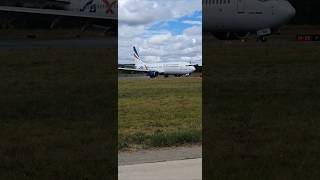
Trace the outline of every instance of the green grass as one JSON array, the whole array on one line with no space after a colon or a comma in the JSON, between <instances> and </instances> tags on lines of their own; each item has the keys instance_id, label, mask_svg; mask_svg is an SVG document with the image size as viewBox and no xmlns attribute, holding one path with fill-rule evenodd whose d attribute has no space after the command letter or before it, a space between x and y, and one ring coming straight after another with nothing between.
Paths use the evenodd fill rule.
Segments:
<instances>
[{"instance_id":1,"label":"green grass","mask_svg":"<svg viewBox=\"0 0 320 180\"><path fill-rule=\"evenodd\" d=\"M39 49L35 50L17 50L1 51L0 56L0 160L0 179L111 179L115 179L117 172L116 167L117 163L116 132L116 113L115 109L117 89L116 64L117 51L113 49Z\"/></svg>"},{"instance_id":2,"label":"green grass","mask_svg":"<svg viewBox=\"0 0 320 180\"><path fill-rule=\"evenodd\" d=\"M288 46L278 46L270 42L264 45L258 44L256 46L243 44L235 46L231 45L226 45L222 47L210 47L206 41L203 49L205 62L204 81L204 147L204 175L210 179L270 179L274 180L311 179L318 179L320 170L320 157L319 153L320 145L320 110L320 86L319 82L320 76L320 45L288 42Z\"/></svg>"},{"instance_id":3,"label":"green grass","mask_svg":"<svg viewBox=\"0 0 320 180\"><path fill-rule=\"evenodd\" d=\"M134 80L119 80L118 105L118 111L119 127L118 132L119 136L118 149L131 148L144 148L170 146L184 144L197 143L201 143L202 115L202 80L198 78L172 78L164 79L160 77L156 79Z\"/></svg>"}]
</instances>

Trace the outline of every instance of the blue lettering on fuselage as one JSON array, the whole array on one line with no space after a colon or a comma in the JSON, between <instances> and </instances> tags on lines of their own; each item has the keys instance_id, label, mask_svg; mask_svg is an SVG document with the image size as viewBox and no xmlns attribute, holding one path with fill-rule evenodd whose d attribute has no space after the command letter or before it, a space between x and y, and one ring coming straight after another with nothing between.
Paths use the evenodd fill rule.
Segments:
<instances>
[{"instance_id":1,"label":"blue lettering on fuselage","mask_svg":"<svg viewBox=\"0 0 320 180\"><path fill-rule=\"evenodd\" d=\"M85 4L80 10L82 12L83 12L87 9L89 9L89 12L96 12L96 4L92 3L95 1L93 0L88 0Z\"/></svg>"}]
</instances>

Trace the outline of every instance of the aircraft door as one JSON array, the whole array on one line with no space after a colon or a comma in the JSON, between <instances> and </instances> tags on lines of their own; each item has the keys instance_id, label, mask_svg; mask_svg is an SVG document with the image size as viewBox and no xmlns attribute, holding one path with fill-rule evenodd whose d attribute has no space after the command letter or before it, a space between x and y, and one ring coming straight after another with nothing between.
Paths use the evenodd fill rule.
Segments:
<instances>
[{"instance_id":1,"label":"aircraft door","mask_svg":"<svg viewBox=\"0 0 320 180\"><path fill-rule=\"evenodd\" d=\"M245 0L237 0L237 13L240 14L244 14L245 12Z\"/></svg>"}]
</instances>

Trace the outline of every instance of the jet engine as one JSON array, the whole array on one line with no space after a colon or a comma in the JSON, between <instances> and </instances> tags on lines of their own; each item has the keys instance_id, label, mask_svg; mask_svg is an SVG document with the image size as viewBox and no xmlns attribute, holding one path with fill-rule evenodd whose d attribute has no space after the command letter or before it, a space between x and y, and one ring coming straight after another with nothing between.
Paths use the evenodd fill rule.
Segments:
<instances>
[{"instance_id":1,"label":"jet engine","mask_svg":"<svg viewBox=\"0 0 320 180\"><path fill-rule=\"evenodd\" d=\"M156 71L151 71L146 74L151 78L154 78L158 76L160 74Z\"/></svg>"}]
</instances>

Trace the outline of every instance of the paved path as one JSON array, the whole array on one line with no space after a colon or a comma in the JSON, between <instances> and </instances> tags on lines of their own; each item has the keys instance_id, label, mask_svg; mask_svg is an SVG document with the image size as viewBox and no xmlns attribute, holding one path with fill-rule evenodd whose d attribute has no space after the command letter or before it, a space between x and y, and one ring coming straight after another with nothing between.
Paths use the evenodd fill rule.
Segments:
<instances>
[{"instance_id":1,"label":"paved path","mask_svg":"<svg viewBox=\"0 0 320 180\"><path fill-rule=\"evenodd\" d=\"M129 165L123 165L118 167L118 179L121 180L202 180L202 157L197 159L191 159L183 160L169 161L153 163L148 163Z\"/></svg>"},{"instance_id":2,"label":"paved path","mask_svg":"<svg viewBox=\"0 0 320 180\"><path fill-rule=\"evenodd\" d=\"M142 150L135 152L119 152L118 155L118 164L121 165L126 165L137 164L154 162L167 161L177 160L190 159L201 158L202 156L202 147L200 146L188 146L184 147L181 147L165 148L149 150Z\"/></svg>"}]
</instances>

